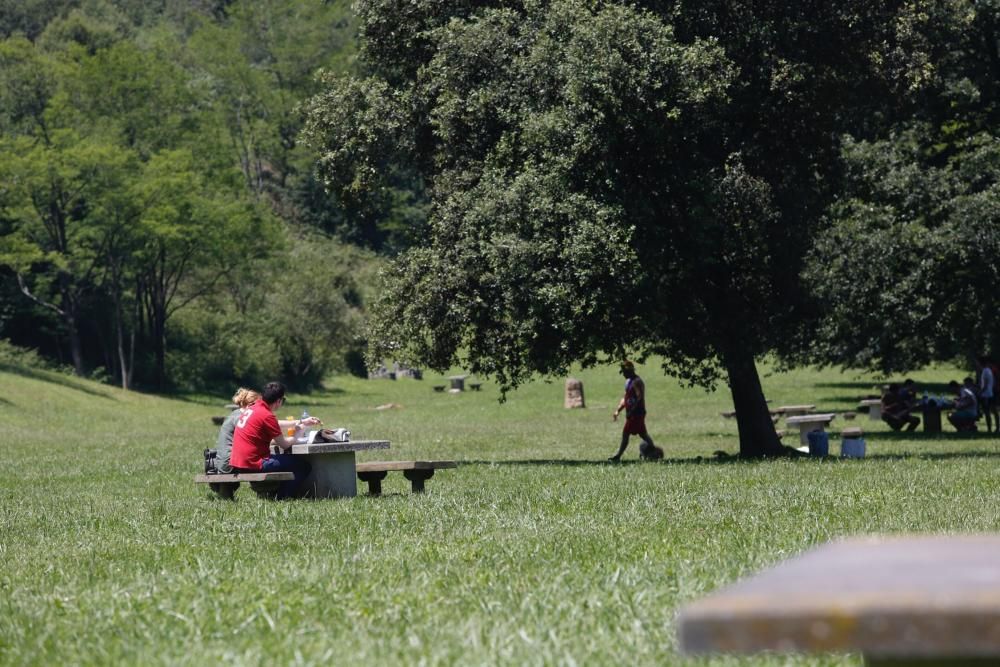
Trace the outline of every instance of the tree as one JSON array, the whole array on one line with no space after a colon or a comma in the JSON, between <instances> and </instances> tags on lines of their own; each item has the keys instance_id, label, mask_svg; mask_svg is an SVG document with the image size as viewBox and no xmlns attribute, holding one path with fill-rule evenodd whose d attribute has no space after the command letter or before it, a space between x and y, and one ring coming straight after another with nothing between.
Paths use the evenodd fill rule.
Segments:
<instances>
[{"instance_id":1,"label":"tree","mask_svg":"<svg viewBox=\"0 0 1000 667\"><path fill-rule=\"evenodd\" d=\"M268 255L277 230L273 219L248 201L223 190L195 170L191 153L184 151L173 151L156 156L144 165L142 177L133 191L133 198L141 204L133 231L136 242L134 273L137 286L137 297L143 308L154 352L155 382L162 387L166 382L166 324L177 310L210 293L241 265Z\"/></svg>"},{"instance_id":2,"label":"tree","mask_svg":"<svg viewBox=\"0 0 1000 667\"><path fill-rule=\"evenodd\" d=\"M535 373L562 374L573 360L590 363L631 350L665 355L665 369L704 387L726 377L738 416L741 456L782 454L762 392L754 358L790 346L810 307L799 278L802 260L835 182L840 132L889 100L892 81L919 81L904 25L919 23L921 15L903 2L771 3L745 2L503 2L367 0L359 3L364 54L371 73L365 78L327 77L327 89L310 102L306 136L319 153L319 167L331 185L347 192L376 188L393 163L412 165L427 179L433 202L427 243L395 261L374 316L372 355L414 355L436 369L461 361L477 374L493 374L507 388Z\"/></svg>"},{"instance_id":3,"label":"tree","mask_svg":"<svg viewBox=\"0 0 1000 667\"><path fill-rule=\"evenodd\" d=\"M51 143L37 143L26 137L0 143L0 155L4 156L0 177L10 185L1 204L4 216L14 221L14 230L3 239L1 261L14 268L21 291L32 300L57 314L64 325L69 341L73 366L78 375L85 373L80 334L81 313L85 297L93 288L105 257L106 245L113 232L106 220L93 214L101 197L122 187L128 168L129 156L115 147L83 140L68 130L53 131Z\"/></svg>"},{"instance_id":4,"label":"tree","mask_svg":"<svg viewBox=\"0 0 1000 667\"><path fill-rule=\"evenodd\" d=\"M189 133L200 126L187 105L179 70L122 41L94 44L53 40L53 53L44 53L25 39L12 39L0 44L0 61L9 93L0 95L0 179L5 184L0 193L0 263L13 269L22 294L57 316L67 337L74 369L80 375L88 371L83 332L84 320L113 321L114 367L125 388L131 383L135 335L152 345L152 378L160 387L165 383L166 325L173 313L212 290L234 267L267 257L276 232L275 220L244 196L233 169L205 168L183 144L194 143Z\"/></svg>"},{"instance_id":5,"label":"tree","mask_svg":"<svg viewBox=\"0 0 1000 667\"><path fill-rule=\"evenodd\" d=\"M828 212L829 223L818 236L806 273L807 281L826 306L810 357L814 360L889 373L904 372L933 361L1000 353L1000 297L995 289L1000 277L1000 141L997 129L1000 116L1000 6L995 2L935 4L928 23L935 46L925 66L930 84L911 92L885 136L848 141L845 153L849 177L848 188Z\"/></svg>"}]
</instances>

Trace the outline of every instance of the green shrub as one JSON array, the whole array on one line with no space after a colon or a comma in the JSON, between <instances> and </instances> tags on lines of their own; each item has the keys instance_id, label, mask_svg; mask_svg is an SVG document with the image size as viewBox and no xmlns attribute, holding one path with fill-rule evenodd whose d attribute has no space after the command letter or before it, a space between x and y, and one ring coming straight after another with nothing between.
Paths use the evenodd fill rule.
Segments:
<instances>
[{"instance_id":1,"label":"green shrub","mask_svg":"<svg viewBox=\"0 0 1000 667\"><path fill-rule=\"evenodd\" d=\"M15 345L6 339L0 339L0 367L17 368L26 368L56 371L71 374L73 370L67 366L63 366L50 361L39 355L36 350Z\"/></svg>"}]
</instances>

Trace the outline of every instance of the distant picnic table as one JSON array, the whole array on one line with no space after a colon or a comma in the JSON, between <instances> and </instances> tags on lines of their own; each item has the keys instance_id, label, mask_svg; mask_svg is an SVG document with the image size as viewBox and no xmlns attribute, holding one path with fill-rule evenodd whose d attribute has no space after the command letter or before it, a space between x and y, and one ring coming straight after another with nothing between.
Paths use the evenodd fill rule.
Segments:
<instances>
[{"instance_id":1,"label":"distant picnic table","mask_svg":"<svg viewBox=\"0 0 1000 667\"><path fill-rule=\"evenodd\" d=\"M940 535L936 536L894 536L853 538L825 544L682 608L679 621L680 649L687 654L782 652L862 652L869 667L948 665L1000 665L1000 535Z\"/></svg>"},{"instance_id":2,"label":"distant picnic table","mask_svg":"<svg viewBox=\"0 0 1000 667\"><path fill-rule=\"evenodd\" d=\"M806 405L794 405L780 406L774 410L775 412L786 417L805 415L810 413L817 409L815 405L810 404Z\"/></svg>"},{"instance_id":3,"label":"distant picnic table","mask_svg":"<svg viewBox=\"0 0 1000 667\"><path fill-rule=\"evenodd\" d=\"M871 420L879 421L881 418L881 399L863 399L859 401L859 406L868 408L868 413Z\"/></svg>"},{"instance_id":4,"label":"distant picnic table","mask_svg":"<svg viewBox=\"0 0 1000 667\"><path fill-rule=\"evenodd\" d=\"M833 413L828 413L824 414L806 414L795 416L791 416L786 419L787 426L798 426L800 431L800 442L804 445L808 444L808 433L815 430L822 430L837 416Z\"/></svg>"}]
</instances>

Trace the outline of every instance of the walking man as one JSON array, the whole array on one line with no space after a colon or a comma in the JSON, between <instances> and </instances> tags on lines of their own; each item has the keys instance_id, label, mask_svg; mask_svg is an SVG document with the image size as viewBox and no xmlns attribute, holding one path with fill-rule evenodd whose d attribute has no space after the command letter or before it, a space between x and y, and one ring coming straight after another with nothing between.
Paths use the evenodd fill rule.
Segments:
<instances>
[{"instance_id":1,"label":"walking man","mask_svg":"<svg viewBox=\"0 0 1000 667\"><path fill-rule=\"evenodd\" d=\"M626 449L631 435L638 435L642 441L639 450L641 459L654 460L663 458L664 451L655 445L647 432L645 424L645 389L643 380L636 374L633 362L626 360L621 365L621 374L626 378L624 395L613 414L613 421L617 421L619 415L624 409L626 416L620 446L618 452L608 460L617 463Z\"/></svg>"}]
</instances>

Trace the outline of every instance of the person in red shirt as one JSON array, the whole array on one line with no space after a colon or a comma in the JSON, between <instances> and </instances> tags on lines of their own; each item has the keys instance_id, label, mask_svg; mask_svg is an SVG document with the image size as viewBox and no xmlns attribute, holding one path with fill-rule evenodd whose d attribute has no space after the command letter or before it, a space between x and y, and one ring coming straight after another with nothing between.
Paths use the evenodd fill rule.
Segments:
<instances>
[{"instance_id":1,"label":"person in red shirt","mask_svg":"<svg viewBox=\"0 0 1000 667\"><path fill-rule=\"evenodd\" d=\"M624 395L613 414L613 421L617 421L619 415L624 409L626 417L619 449L615 455L608 459L612 462L618 462L626 449L631 435L638 435L643 441L640 445L640 457L644 459L655 460L663 458L664 452L654 444L646 429L645 422L645 388L642 379L636 374L633 362L627 360L622 363L620 372L626 379Z\"/></svg>"},{"instance_id":2,"label":"person in red shirt","mask_svg":"<svg viewBox=\"0 0 1000 667\"><path fill-rule=\"evenodd\" d=\"M310 465L301 458L294 456L289 452L302 426L317 423L316 419L297 420L291 424L293 431L292 435L286 436L274 412L283 405L285 398L285 386L278 382L271 382L264 387L259 400L243 410L234 430L230 464L235 472L294 472L295 480L280 483L277 498L286 498L296 495L301 484L310 471ZM270 448L273 441L283 453L272 454Z\"/></svg>"}]
</instances>

